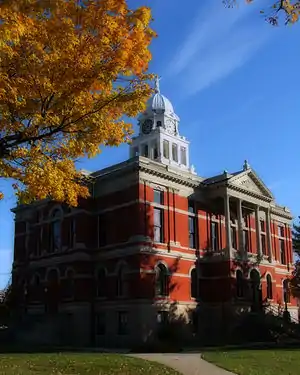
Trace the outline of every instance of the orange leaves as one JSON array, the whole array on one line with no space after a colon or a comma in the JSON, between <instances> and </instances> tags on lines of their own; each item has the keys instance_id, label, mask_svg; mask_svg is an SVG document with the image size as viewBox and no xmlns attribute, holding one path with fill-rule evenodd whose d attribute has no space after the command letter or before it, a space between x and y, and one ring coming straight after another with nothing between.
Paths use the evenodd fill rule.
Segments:
<instances>
[{"instance_id":1,"label":"orange leaves","mask_svg":"<svg viewBox=\"0 0 300 375\"><path fill-rule=\"evenodd\" d=\"M130 124L125 123L121 120L124 115L132 117L144 109L145 103L151 91L147 83L150 76L146 74L151 57L149 46L155 34L149 26L151 19L151 12L149 8L143 7L136 10L129 9L125 0L85 0L85 7L80 7L77 0L3 0L0 6L0 18L4 20L0 25L0 132L0 176L11 177L19 181L17 192L19 197L28 201L33 198L51 197L58 200L65 200L69 203L76 204L78 196L86 196L87 190L80 182L80 177L75 170L73 160L82 156L92 157L99 153L101 145L117 145L128 140L132 132Z\"/></svg>"},{"instance_id":2,"label":"orange leaves","mask_svg":"<svg viewBox=\"0 0 300 375\"><path fill-rule=\"evenodd\" d=\"M266 9L260 10L260 14L265 15L265 20L276 27L280 22L279 13L284 15L285 20L285 24L293 24L299 20L300 12L300 0L279 0L277 1L273 0L273 5L271 1L271 5ZM238 0L222 0L224 4L230 8L238 4ZM244 0L248 4L252 3L256 0Z\"/></svg>"}]
</instances>

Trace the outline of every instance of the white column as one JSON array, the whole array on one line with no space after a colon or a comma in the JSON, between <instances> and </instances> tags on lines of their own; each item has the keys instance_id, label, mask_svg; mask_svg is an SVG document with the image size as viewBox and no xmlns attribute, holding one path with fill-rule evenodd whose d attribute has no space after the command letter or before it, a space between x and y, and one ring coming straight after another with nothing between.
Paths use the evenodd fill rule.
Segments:
<instances>
[{"instance_id":1,"label":"white column","mask_svg":"<svg viewBox=\"0 0 300 375\"><path fill-rule=\"evenodd\" d=\"M238 245L238 249L239 249L241 253L244 253L244 249L243 236L243 232L242 213L242 202L239 198L237 201L237 209L238 227L238 241L239 241Z\"/></svg>"},{"instance_id":2,"label":"white column","mask_svg":"<svg viewBox=\"0 0 300 375\"><path fill-rule=\"evenodd\" d=\"M230 196L226 193L225 192L224 203L225 219L226 237L226 245L229 256L231 257L231 249L232 245L231 236L231 230L230 211Z\"/></svg>"},{"instance_id":3,"label":"white column","mask_svg":"<svg viewBox=\"0 0 300 375\"><path fill-rule=\"evenodd\" d=\"M259 206L256 206L255 215L256 226L256 230L257 248L257 254L260 256L258 257L262 257L262 250L261 235L261 231L259 215Z\"/></svg>"},{"instance_id":4,"label":"white column","mask_svg":"<svg viewBox=\"0 0 300 375\"><path fill-rule=\"evenodd\" d=\"M164 156L163 151L164 144L164 140L160 138L159 139L160 152L159 159L161 162Z\"/></svg>"},{"instance_id":5,"label":"white column","mask_svg":"<svg viewBox=\"0 0 300 375\"><path fill-rule=\"evenodd\" d=\"M271 222L270 215L270 211L269 207L266 211L266 222L267 240L268 251L269 257L269 261L272 262L273 258L272 244L271 233Z\"/></svg>"}]
</instances>

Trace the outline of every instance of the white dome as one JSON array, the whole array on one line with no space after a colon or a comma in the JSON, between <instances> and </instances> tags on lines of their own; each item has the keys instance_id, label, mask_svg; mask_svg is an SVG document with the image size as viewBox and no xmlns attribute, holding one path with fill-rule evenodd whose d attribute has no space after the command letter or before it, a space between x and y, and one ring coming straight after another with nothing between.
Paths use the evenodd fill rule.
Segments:
<instances>
[{"instance_id":1,"label":"white dome","mask_svg":"<svg viewBox=\"0 0 300 375\"><path fill-rule=\"evenodd\" d=\"M150 100L149 107L151 104L151 109L154 111L161 111L167 114L172 114L174 113L174 109L172 103L163 95L159 93L156 93Z\"/></svg>"},{"instance_id":2,"label":"white dome","mask_svg":"<svg viewBox=\"0 0 300 375\"><path fill-rule=\"evenodd\" d=\"M149 99L147 103L146 110L143 114L140 115L140 118L142 118L146 115L150 115L154 113L159 114L163 114L173 118L179 121L179 117L175 114L173 106L169 99L160 93L159 84L159 80L157 76L155 84L155 94Z\"/></svg>"},{"instance_id":3,"label":"white dome","mask_svg":"<svg viewBox=\"0 0 300 375\"><path fill-rule=\"evenodd\" d=\"M174 113L174 109L172 104L168 98L167 98L159 92L156 92L149 100L147 104L147 106L146 113L150 113L153 112L157 114L163 114L174 118L178 120L179 120L178 116Z\"/></svg>"}]
</instances>

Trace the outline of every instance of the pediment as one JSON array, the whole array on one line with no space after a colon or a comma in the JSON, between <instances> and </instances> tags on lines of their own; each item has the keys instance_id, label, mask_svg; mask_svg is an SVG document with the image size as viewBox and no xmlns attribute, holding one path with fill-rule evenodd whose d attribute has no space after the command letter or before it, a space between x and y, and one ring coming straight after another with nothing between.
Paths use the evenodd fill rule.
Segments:
<instances>
[{"instance_id":1,"label":"pediment","mask_svg":"<svg viewBox=\"0 0 300 375\"><path fill-rule=\"evenodd\" d=\"M235 176L230 179L230 184L234 185L238 187L249 191L250 192L254 193L273 199L273 196L271 192L257 175L251 170L247 171L245 171Z\"/></svg>"}]
</instances>

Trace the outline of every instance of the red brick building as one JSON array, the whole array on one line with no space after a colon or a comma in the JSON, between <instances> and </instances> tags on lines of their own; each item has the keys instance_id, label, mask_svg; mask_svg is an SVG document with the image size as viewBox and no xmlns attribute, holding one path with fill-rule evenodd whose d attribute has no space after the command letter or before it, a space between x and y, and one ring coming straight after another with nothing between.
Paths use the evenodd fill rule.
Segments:
<instances>
[{"instance_id":1,"label":"red brick building","mask_svg":"<svg viewBox=\"0 0 300 375\"><path fill-rule=\"evenodd\" d=\"M139 116L140 133L132 142L129 160L91 174L91 199L81 201L77 209L46 201L15 208L15 245L13 269L13 287L19 302L20 314L28 323L28 330L20 334L22 339L77 345L131 345L155 339L160 325L172 315L187 323L182 334L188 339L197 332L199 336L222 330L229 316L245 309L259 310L264 305L280 314L286 308L295 320L298 314L296 302L284 288L285 281L291 272L292 262L291 214L288 209L277 205L271 192L246 161L241 170L234 173L225 172L211 178L201 178L189 164L189 142L179 134L179 119L168 99L161 95L157 82L155 95L150 100L146 111Z\"/></svg>"}]
</instances>

